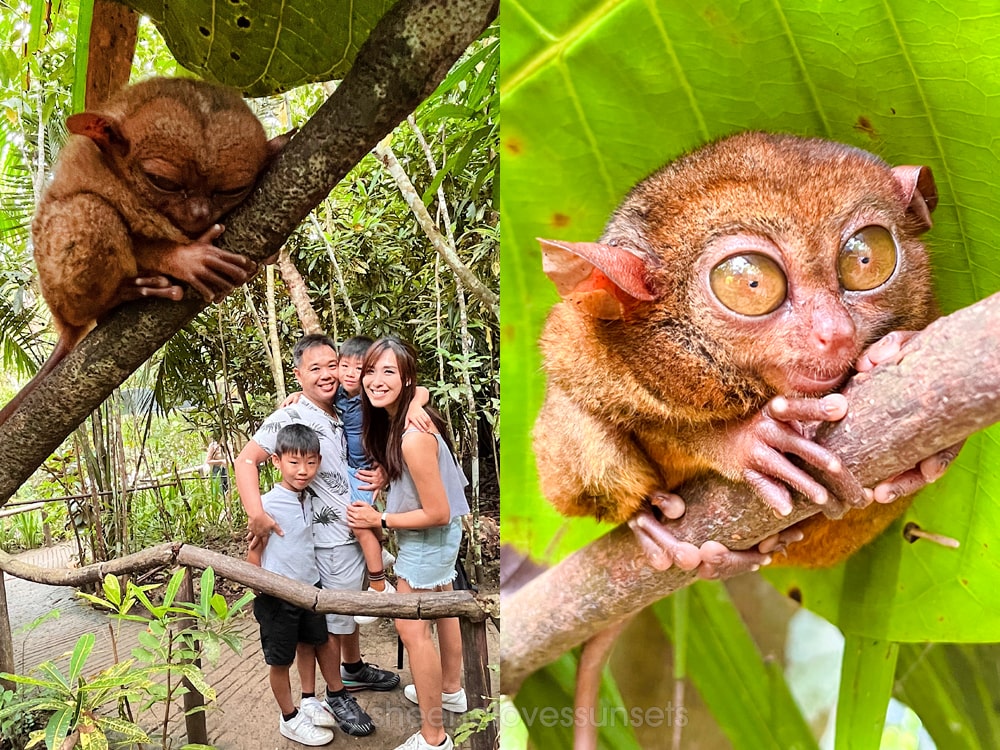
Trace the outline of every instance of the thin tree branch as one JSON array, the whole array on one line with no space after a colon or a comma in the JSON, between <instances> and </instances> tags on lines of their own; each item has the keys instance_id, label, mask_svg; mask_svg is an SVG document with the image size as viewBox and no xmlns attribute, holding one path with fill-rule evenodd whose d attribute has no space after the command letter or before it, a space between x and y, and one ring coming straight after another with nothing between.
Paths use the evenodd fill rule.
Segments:
<instances>
[{"instance_id":1,"label":"thin tree branch","mask_svg":"<svg viewBox=\"0 0 1000 750\"><path fill-rule=\"evenodd\" d=\"M866 487L914 467L920 460L956 444L973 433L1000 420L1000 293L937 321L911 340L901 361L855 377L843 391L851 406L843 421L823 426L816 441L832 450ZM693 581L696 575L675 569L661 572L651 569L631 531L623 524L503 598L504 625L501 635L501 692L514 693L526 676L616 622ZM818 507L798 496L791 516L780 520L744 486L708 476L677 490L689 507L675 529L680 538L699 544L712 538L733 549L748 549L764 538L818 512ZM543 617L538 602L545 602Z\"/></svg>"},{"instance_id":2,"label":"thin tree branch","mask_svg":"<svg viewBox=\"0 0 1000 750\"><path fill-rule=\"evenodd\" d=\"M226 230L218 245L260 261L276 253L295 228L350 169L433 91L459 56L496 16L498 0L401 0L383 17L360 50L350 72L274 163L250 198L225 219ZM86 415L207 304L190 296L178 303L147 299L121 307L84 340L0 428L0 447L5 459L0 464L0 504L4 503Z\"/></svg>"},{"instance_id":3,"label":"thin tree branch","mask_svg":"<svg viewBox=\"0 0 1000 750\"><path fill-rule=\"evenodd\" d=\"M460 280L493 312L494 316L498 315L499 299L498 295L488 288L468 267L464 265L453 247L438 229L405 171L399 163L390 147L380 142L374 149L374 153L388 170L396 182L404 199L433 246Z\"/></svg>"}]
</instances>

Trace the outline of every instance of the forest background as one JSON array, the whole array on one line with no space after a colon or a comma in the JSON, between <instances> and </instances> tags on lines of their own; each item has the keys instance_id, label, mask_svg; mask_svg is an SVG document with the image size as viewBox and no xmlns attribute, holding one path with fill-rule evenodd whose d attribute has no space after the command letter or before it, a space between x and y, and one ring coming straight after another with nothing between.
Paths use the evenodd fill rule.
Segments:
<instances>
[{"instance_id":1,"label":"forest background","mask_svg":"<svg viewBox=\"0 0 1000 750\"><path fill-rule=\"evenodd\" d=\"M494 27L475 43L429 99L351 172L287 241L277 262L180 331L77 429L5 506L8 511L54 497L66 500L0 520L0 545L6 549L35 546L46 536L60 537L83 527L82 547L101 559L119 556L166 538L199 544L240 534L245 524L237 497L204 479L205 447L217 435L233 456L287 392L295 389L290 360L291 346L303 332L325 331L339 341L351 336L396 334L414 343L421 355L420 378L448 421L471 481L474 501L495 524L498 519L497 453L499 229L494 190L497 161L496 74L499 44ZM67 1L54 10L46 25L28 7L0 2L0 38L13 40L0 51L2 149L0 155L0 399L8 400L46 357L53 343L47 310L36 290L27 227L54 155L66 137L65 122L81 72L74 34L80 4ZM335 88L335 84L307 84L249 102L271 135L301 126ZM190 75L176 63L153 24L144 18L140 25L132 80L157 75Z\"/></svg>"}]
</instances>

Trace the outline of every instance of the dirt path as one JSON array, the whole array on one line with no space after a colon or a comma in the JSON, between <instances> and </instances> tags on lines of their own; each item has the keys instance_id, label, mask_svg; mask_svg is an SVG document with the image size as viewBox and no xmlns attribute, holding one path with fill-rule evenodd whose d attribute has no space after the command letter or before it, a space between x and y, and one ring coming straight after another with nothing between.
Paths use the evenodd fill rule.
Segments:
<instances>
[{"instance_id":1,"label":"dirt path","mask_svg":"<svg viewBox=\"0 0 1000 750\"><path fill-rule=\"evenodd\" d=\"M4 575L17 669L22 674L44 661L70 652L80 634L95 633L96 644L84 671L90 675L114 663L109 618L83 603L72 588L45 586ZM209 742L220 750L300 750L303 746L283 738L278 731L278 711L268 687L267 670L261 654L256 622L251 615L243 617L243 656L225 650L217 665L203 667L209 683L217 690L217 700L207 714ZM400 670L401 687L389 693L364 692L354 693L360 704L372 717L378 731L366 738L353 738L337 731L332 747L383 750L395 748L419 727L418 709L403 697L402 686L412 681L407 662ZM392 623L383 619L361 630L361 642L364 659L388 669L396 669L397 640ZM18 558L45 567L63 567L70 563L73 547L65 545L23 553ZM128 658L143 625L124 621L119 632L118 651L122 659ZM186 741L181 720L171 722L173 747L180 747ZM489 626L491 661L496 661L497 632ZM148 729L163 719L151 715L140 723ZM445 711L446 723L453 728L458 722L454 715ZM29 629L30 625L54 610L58 618L47 618ZM293 668L293 691L299 691Z\"/></svg>"}]
</instances>

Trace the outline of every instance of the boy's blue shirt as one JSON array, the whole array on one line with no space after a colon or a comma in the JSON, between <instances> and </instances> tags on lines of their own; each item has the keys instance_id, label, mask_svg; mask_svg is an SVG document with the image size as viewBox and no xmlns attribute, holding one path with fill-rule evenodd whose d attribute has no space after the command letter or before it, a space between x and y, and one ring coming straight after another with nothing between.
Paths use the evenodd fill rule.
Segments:
<instances>
[{"instance_id":1,"label":"boy's blue shirt","mask_svg":"<svg viewBox=\"0 0 1000 750\"><path fill-rule=\"evenodd\" d=\"M355 396L349 396L342 385L338 385L334 400L334 404L340 415L343 425L347 444L348 464L352 469L368 468L368 463L362 443L362 396L360 392Z\"/></svg>"}]
</instances>

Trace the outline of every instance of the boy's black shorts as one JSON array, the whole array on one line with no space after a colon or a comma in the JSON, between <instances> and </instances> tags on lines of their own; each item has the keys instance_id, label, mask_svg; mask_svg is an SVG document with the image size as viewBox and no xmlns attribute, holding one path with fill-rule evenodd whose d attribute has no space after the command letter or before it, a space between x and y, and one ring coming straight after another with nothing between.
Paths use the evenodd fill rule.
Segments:
<instances>
[{"instance_id":1,"label":"boy's black shorts","mask_svg":"<svg viewBox=\"0 0 1000 750\"><path fill-rule=\"evenodd\" d=\"M324 644L328 637L325 615L304 609L267 594L261 593L254 598L254 615L259 624L262 648L266 665L272 666L286 666L293 663L297 644L301 642L316 646Z\"/></svg>"}]
</instances>

